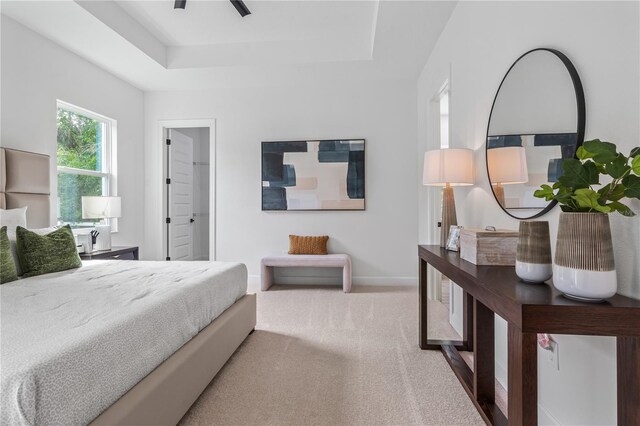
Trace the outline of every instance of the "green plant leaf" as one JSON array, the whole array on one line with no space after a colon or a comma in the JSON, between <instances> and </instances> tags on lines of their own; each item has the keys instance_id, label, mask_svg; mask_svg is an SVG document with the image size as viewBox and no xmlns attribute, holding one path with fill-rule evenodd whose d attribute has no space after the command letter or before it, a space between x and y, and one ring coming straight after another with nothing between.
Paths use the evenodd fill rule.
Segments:
<instances>
[{"instance_id":1,"label":"green plant leaf","mask_svg":"<svg viewBox=\"0 0 640 426\"><path fill-rule=\"evenodd\" d=\"M615 201L607 205L614 211L616 211L625 216L630 217L635 216L635 213L627 206L619 202Z\"/></svg>"},{"instance_id":2,"label":"green plant leaf","mask_svg":"<svg viewBox=\"0 0 640 426\"><path fill-rule=\"evenodd\" d=\"M638 155L632 160L631 165L631 167L633 171L636 175L640 175L640 155Z\"/></svg>"},{"instance_id":3,"label":"green plant leaf","mask_svg":"<svg viewBox=\"0 0 640 426\"><path fill-rule=\"evenodd\" d=\"M593 154L593 160L598 163L608 163L614 161L618 155L617 150L615 144L609 142L605 142L598 139L588 141L584 142L583 146L585 150L592 154Z\"/></svg>"},{"instance_id":4,"label":"green plant leaf","mask_svg":"<svg viewBox=\"0 0 640 426\"><path fill-rule=\"evenodd\" d=\"M631 168L628 164L628 159L623 154L619 154L612 162L605 164L605 169L606 173L615 179L618 179L625 175Z\"/></svg>"},{"instance_id":5,"label":"green plant leaf","mask_svg":"<svg viewBox=\"0 0 640 426\"><path fill-rule=\"evenodd\" d=\"M566 187L560 187L557 192L555 196L555 198L559 203L564 204L572 204L570 205L576 204L574 200L572 198L573 193L571 189Z\"/></svg>"},{"instance_id":6,"label":"green plant leaf","mask_svg":"<svg viewBox=\"0 0 640 426\"><path fill-rule=\"evenodd\" d=\"M640 176L631 175L627 175L622 181L624 186L626 187L623 194L627 197L640 199Z\"/></svg>"},{"instance_id":7,"label":"green plant leaf","mask_svg":"<svg viewBox=\"0 0 640 426\"><path fill-rule=\"evenodd\" d=\"M563 159L563 173L553 185L543 185L535 192L535 196L549 201L556 200L564 212L596 212L608 213L616 211L626 216L631 216L635 214L630 208L621 202L625 197L640 199L640 147L632 149L629 158L617 151L617 147L612 143L596 139L585 142L576 152L576 159ZM591 189L596 185L600 185L600 175L606 175L614 179L610 182L603 186L599 190Z\"/></svg>"},{"instance_id":8,"label":"green plant leaf","mask_svg":"<svg viewBox=\"0 0 640 426\"><path fill-rule=\"evenodd\" d=\"M608 213L611 211L611 207L602 205L599 202L600 194L597 192L589 188L582 188L574 191L573 199L577 201L579 207L586 208L591 210L595 210L604 213Z\"/></svg>"},{"instance_id":9,"label":"green plant leaf","mask_svg":"<svg viewBox=\"0 0 640 426\"><path fill-rule=\"evenodd\" d=\"M582 146L581 146L577 148L576 154L577 158L581 160L587 160L585 159L593 158L594 154L588 151Z\"/></svg>"},{"instance_id":10,"label":"green plant leaf","mask_svg":"<svg viewBox=\"0 0 640 426\"><path fill-rule=\"evenodd\" d=\"M566 159L563 163L563 174L558 179L561 185L575 189L588 188L593 184L599 184L599 173L595 164L591 160L584 163L576 159Z\"/></svg>"},{"instance_id":11,"label":"green plant leaf","mask_svg":"<svg viewBox=\"0 0 640 426\"><path fill-rule=\"evenodd\" d=\"M541 189L539 189L534 192L534 196L538 198L543 198L547 201L550 201L554 199L554 193L552 187L546 184L542 184Z\"/></svg>"},{"instance_id":12,"label":"green plant leaf","mask_svg":"<svg viewBox=\"0 0 640 426\"><path fill-rule=\"evenodd\" d=\"M618 201L624 197L624 193L625 187L619 184L614 186L612 190L611 186L611 182L601 188L598 192L601 196L601 200L608 201L606 200L613 201Z\"/></svg>"}]
</instances>

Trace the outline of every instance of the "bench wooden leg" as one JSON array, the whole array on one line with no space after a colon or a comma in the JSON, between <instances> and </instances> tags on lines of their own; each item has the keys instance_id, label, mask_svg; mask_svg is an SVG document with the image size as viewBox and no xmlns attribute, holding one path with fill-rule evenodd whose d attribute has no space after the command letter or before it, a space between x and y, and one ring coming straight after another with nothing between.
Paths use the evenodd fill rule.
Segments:
<instances>
[{"instance_id":1,"label":"bench wooden leg","mask_svg":"<svg viewBox=\"0 0 640 426\"><path fill-rule=\"evenodd\" d=\"M261 289L262 291L266 291L272 286L273 282L273 268L263 264L261 266Z\"/></svg>"},{"instance_id":2,"label":"bench wooden leg","mask_svg":"<svg viewBox=\"0 0 640 426\"><path fill-rule=\"evenodd\" d=\"M351 267L350 263L346 264L343 268L343 292L345 293L349 293L351 292L352 282L352 278Z\"/></svg>"}]
</instances>

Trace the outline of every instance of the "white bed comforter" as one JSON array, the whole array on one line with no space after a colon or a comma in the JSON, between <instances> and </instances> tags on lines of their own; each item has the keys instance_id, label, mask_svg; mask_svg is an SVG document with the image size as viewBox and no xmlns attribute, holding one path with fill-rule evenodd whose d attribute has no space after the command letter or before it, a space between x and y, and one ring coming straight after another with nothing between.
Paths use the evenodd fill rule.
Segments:
<instances>
[{"instance_id":1,"label":"white bed comforter","mask_svg":"<svg viewBox=\"0 0 640 426\"><path fill-rule=\"evenodd\" d=\"M202 262L90 261L79 269L24 279L0 286L0 365L1 387L0 424L76 425L90 422L178 349L246 293L247 272L244 265L235 263Z\"/></svg>"}]
</instances>

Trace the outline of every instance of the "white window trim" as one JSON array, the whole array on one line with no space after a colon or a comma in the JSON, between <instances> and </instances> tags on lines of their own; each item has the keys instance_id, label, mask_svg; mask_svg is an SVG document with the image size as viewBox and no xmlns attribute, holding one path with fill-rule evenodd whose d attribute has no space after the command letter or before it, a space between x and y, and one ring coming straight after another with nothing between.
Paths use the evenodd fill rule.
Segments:
<instances>
[{"instance_id":1,"label":"white window trim","mask_svg":"<svg viewBox=\"0 0 640 426\"><path fill-rule=\"evenodd\" d=\"M104 123L105 127L103 141L103 150L102 157L103 171L96 171L80 169L62 166L57 166L57 173L62 173L93 176L98 177L105 178L107 184L103 188L103 196L117 196L117 162L113 160L117 159L117 121L105 116L77 106L61 100L57 100L57 106L56 111L60 108L92 119ZM118 218L106 219L106 223L111 225L111 233L118 233Z\"/></svg>"}]
</instances>

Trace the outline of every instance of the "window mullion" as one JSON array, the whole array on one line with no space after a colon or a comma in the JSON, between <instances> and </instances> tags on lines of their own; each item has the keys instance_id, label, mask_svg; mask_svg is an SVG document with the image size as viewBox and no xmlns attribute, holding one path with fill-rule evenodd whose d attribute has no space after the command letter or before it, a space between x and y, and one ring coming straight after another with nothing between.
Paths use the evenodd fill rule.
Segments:
<instances>
[{"instance_id":1,"label":"window mullion","mask_svg":"<svg viewBox=\"0 0 640 426\"><path fill-rule=\"evenodd\" d=\"M73 168L61 166L58 166L57 169L58 173L64 173L78 175L85 175L97 177L109 178L109 173L95 171L82 169Z\"/></svg>"}]
</instances>

